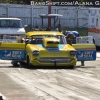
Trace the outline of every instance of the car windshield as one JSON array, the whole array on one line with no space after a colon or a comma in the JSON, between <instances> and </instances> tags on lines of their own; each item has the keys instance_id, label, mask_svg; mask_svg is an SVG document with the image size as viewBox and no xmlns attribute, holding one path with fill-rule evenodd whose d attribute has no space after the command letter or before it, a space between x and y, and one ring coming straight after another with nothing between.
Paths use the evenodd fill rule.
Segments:
<instances>
[{"instance_id":1,"label":"car windshield","mask_svg":"<svg viewBox=\"0 0 100 100\"><path fill-rule=\"evenodd\" d=\"M18 28L23 28L23 26L21 20L10 20L6 19L8 20L4 19L6 20L0 20L0 27L5 27L3 28L7 27Z\"/></svg>"},{"instance_id":2,"label":"car windshield","mask_svg":"<svg viewBox=\"0 0 100 100\"><path fill-rule=\"evenodd\" d=\"M30 40L30 44L42 44L43 43L42 40L44 37L54 37L60 40L60 44L66 44L66 40L64 36L60 35L52 35L46 36L48 35L44 36L45 35L39 36L40 35L36 36L37 35L33 36L32 36Z\"/></svg>"}]
</instances>

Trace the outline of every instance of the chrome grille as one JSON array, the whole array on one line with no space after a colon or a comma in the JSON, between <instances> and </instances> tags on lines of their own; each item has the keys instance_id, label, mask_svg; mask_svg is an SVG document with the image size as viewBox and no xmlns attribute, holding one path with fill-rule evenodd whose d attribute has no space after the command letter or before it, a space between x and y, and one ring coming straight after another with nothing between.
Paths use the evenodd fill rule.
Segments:
<instances>
[{"instance_id":1,"label":"chrome grille","mask_svg":"<svg viewBox=\"0 0 100 100\"><path fill-rule=\"evenodd\" d=\"M40 61L38 62L49 63L55 63L53 62L60 63L64 63L71 62L73 60L70 58L40 58L36 60Z\"/></svg>"}]
</instances>

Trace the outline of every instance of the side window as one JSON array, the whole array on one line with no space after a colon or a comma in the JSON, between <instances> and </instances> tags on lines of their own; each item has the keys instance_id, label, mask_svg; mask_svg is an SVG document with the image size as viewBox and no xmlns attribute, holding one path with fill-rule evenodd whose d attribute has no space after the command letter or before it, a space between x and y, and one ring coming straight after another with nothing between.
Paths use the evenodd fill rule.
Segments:
<instances>
[{"instance_id":1,"label":"side window","mask_svg":"<svg viewBox=\"0 0 100 100\"><path fill-rule=\"evenodd\" d=\"M1 28L2 27L6 27L7 25L7 24L6 20L1 20L0 23Z\"/></svg>"},{"instance_id":2,"label":"side window","mask_svg":"<svg viewBox=\"0 0 100 100\"><path fill-rule=\"evenodd\" d=\"M42 44L42 38L37 38L36 40L36 44Z\"/></svg>"}]
</instances>

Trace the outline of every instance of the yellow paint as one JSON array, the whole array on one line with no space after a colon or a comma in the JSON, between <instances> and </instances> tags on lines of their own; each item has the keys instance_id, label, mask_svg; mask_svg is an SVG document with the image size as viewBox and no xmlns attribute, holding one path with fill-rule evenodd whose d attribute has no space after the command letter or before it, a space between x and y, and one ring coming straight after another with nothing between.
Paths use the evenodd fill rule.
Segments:
<instances>
[{"instance_id":1,"label":"yellow paint","mask_svg":"<svg viewBox=\"0 0 100 100\"><path fill-rule=\"evenodd\" d=\"M96 49L95 45L93 44L72 44L72 46L76 49L84 49L82 50L87 49Z\"/></svg>"},{"instance_id":2,"label":"yellow paint","mask_svg":"<svg viewBox=\"0 0 100 100\"><path fill-rule=\"evenodd\" d=\"M4 49L5 50L10 49L8 50L12 49L10 50L15 49L25 49L25 44L23 43L10 43L4 42L0 44L0 49Z\"/></svg>"},{"instance_id":3,"label":"yellow paint","mask_svg":"<svg viewBox=\"0 0 100 100\"><path fill-rule=\"evenodd\" d=\"M26 36L31 37L29 36L40 35L60 35L65 36L61 33L63 32L50 31L31 31L33 32L28 32L27 31Z\"/></svg>"}]
</instances>

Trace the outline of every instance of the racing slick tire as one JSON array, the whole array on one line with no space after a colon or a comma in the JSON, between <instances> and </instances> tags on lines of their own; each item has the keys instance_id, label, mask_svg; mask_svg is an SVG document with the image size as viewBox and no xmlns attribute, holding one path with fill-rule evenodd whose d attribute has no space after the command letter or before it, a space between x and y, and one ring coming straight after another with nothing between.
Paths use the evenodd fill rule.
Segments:
<instances>
[{"instance_id":1,"label":"racing slick tire","mask_svg":"<svg viewBox=\"0 0 100 100\"><path fill-rule=\"evenodd\" d=\"M74 66L69 66L66 68L70 69L74 69L76 67Z\"/></svg>"},{"instance_id":2,"label":"racing slick tire","mask_svg":"<svg viewBox=\"0 0 100 100\"><path fill-rule=\"evenodd\" d=\"M19 67L18 62L19 61L13 61L10 63L14 66L12 67Z\"/></svg>"},{"instance_id":3,"label":"racing slick tire","mask_svg":"<svg viewBox=\"0 0 100 100\"><path fill-rule=\"evenodd\" d=\"M21 65L26 65L26 63L24 62L20 62Z\"/></svg>"},{"instance_id":4,"label":"racing slick tire","mask_svg":"<svg viewBox=\"0 0 100 100\"><path fill-rule=\"evenodd\" d=\"M32 66L30 62L29 56L27 56L27 68L30 68L28 69L32 68Z\"/></svg>"}]
</instances>

